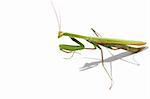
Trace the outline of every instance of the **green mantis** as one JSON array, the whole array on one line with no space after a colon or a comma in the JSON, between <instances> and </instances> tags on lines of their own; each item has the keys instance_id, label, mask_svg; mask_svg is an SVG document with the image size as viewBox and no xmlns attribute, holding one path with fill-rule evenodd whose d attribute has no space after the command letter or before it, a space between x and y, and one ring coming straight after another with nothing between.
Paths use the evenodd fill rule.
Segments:
<instances>
[{"instance_id":1,"label":"green mantis","mask_svg":"<svg viewBox=\"0 0 150 99\"><path fill-rule=\"evenodd\" d=\"M58 38L60 38L64 36L67 36L68 37L73 41L79 45L74 45L60 44L59 46L60 50L61 50L67 53L75 52L76 51L86 49L99 49L101 53L101 55L102 65L110 79L112 80L112 79L110 75L106 69L104 65L103 52L101 46L103 46L110 49L115 50L121 49L134 53L136 53L141 51L146 47L141 45L145 45L146 43L141 41L125 40L116 39L106 38L95 37L87 36L80 35L66 32L63 32L59 31L58 34ZM87 42L92 44L93 46L93 48L87 48L78 40L76 39L83 39L87 41ZM137 47L133 47L129 45L133 45ZM96 32L92 29L95 34Z\"/></svg>"},{"instance_id":2,"label":"green mantis","mask_svg":"<svg viewBox=\"0 0 150 99\"><path fill-rule=\"evenodd\" d=\"M58 34L58 38L61 38L65 36L70 38L71 40L77 44L77 45L60 44L59 47L61 51L68 53L73 53L80 50L89 49L99 49L101 54L102 65L103 67L110 79L112 82L112 78L111 76L105 67L104 64L103 51L101 47L102 46L112 50L116 50L121 49L128 51L132 53L137 53L143 50L146 46L143 46L147 43L142 41L127 40L117 39L109 38L105 38L98 36L97 32L92 28L90 29L95 33L96 37L87 36L83 35L75 34L76 33L65 32L61 31L60 26L60 21L58 17L55 9L52 3L53 9L54 9L58 24L59 28ZM91 48L86 48L84 44L77 39L82 39L93 45L93 47Z\"/></svg>"}]
</instances>

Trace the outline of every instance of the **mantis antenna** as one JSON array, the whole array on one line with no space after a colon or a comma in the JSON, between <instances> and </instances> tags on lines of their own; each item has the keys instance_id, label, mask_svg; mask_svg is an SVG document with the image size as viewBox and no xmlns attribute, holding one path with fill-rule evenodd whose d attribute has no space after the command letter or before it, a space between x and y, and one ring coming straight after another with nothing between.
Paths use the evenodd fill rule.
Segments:
<instances>
[{"instance_id":1,"label":"mantis antenna","mask_svg":"<svg viewBox=\"0 0 150 99\"><path fill-rule=\"evenodd\" d=\"M56 9L52 0L51 1L51 5L54 11L56 18L58 26L59 33L61 30L61 15L60 11L58 15ZM71 59L73 57L74 53L76 53L78 52L73 52L73 54L70 56L72 57L66 58L63 59ZM69 53L71 52L67 52L65 51L63 52Z\"/></svg>"},{"instance_id":2,"label":"mantis antenna","mask_svg":"<svg viewBox=\"0 0 150 99\"><path fill-rule=\"evenodd\" d=\"M61 22L60 11L59 13L59 17L58 15L55 7L53 2L52 1L52 0L51 1L51 5L54 11L56 18L58 26L58 30L61 31Z\"/></svg>"}]
</instances>

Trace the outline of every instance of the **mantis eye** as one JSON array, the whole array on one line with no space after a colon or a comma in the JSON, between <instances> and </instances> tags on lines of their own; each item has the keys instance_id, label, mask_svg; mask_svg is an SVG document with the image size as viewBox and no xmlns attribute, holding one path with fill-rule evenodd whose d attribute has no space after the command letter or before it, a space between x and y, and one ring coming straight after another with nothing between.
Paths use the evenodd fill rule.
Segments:
<instances>
[{"instance_id":1,"label":"mantis eye","mask_svg":"<svg viewBox=\"0 0 150 99\"><path fill-rule=\"evenodd\" d=\"M58 33L58 38L62 37L64 33L60 31Z\"/></svg>"}]
</instances>

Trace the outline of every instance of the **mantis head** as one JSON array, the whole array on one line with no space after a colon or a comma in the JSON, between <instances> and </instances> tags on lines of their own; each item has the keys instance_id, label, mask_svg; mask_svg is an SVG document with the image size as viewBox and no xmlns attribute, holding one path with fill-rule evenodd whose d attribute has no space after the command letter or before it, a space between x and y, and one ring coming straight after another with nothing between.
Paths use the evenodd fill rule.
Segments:
<instances>
[{"instance_id":1,"label":"mantis head","mask_svg":"<svg viewBox=\"0 0 150 99\"><path fill-rule=\"evenodd\" d=\"M58 38L62 37L64 34L62 31L59 31L58 34Z\"/></svg>"}]
</instances>

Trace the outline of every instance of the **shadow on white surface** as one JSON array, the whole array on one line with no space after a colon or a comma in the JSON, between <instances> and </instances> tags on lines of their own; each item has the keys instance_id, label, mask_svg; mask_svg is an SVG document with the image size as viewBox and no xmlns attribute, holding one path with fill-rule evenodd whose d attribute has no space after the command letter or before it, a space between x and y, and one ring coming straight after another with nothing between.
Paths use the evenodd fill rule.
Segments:
<instances>
[{"instance_id":1,"label":"shadow on white surface","mask_svg":"<svg viewBox=\"0 0 150 99\"><path fill-rule=\"evenodd\" d=\"M137 53L127 52L122 52L122 53L115 55L112 56L105 59L104 58L104 62L112 62L116 60L121 59L128 56L135 54ZM102 63L102 61L93 61L95 62L85 63L83 67L80 68L80 71L83 71L94 67L98 66L99 63ZM138 63L134 63L124 60L122 60L132 64L139 65ZM148 49L148 47L145 47L144 50ZM136 62L135 59L134 61Z\"/></svg>"}]
</instances>

